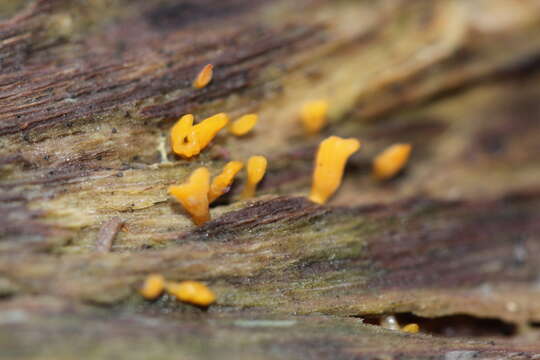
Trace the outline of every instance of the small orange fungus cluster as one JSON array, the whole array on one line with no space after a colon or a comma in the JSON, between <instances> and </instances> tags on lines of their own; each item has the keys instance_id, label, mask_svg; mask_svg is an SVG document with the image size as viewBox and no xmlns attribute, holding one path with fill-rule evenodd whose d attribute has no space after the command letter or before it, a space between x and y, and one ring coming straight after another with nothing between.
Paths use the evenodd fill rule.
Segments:
<instances>
[{"instance_id":1,"label":"small orange fungus cluster","mask_svg":"<svg viewBox=\"0 0 540 360\"><path fill-rule=\"evenodd\" d=\"M195 125L193 125L194 118L192 114L188 114L181 117L171 130L170 137L171 146L174 153L186 158L190 158L200 153L208 145L221 129L222 129L228 124L229 120L228 116L224 113L220 113L206 119Z\"/></svg>"},{"instance_id":2,"label":"small orange fungus cluster","mask_svg":"<svg viewBox=\"0 0 540 360\"><path fill-rule=\"evenodd\" d=\"M232 134L238 136L242 136L250 132L256 124L258 120L258 114L246 114L241 117L235 121L230 125L229 130Z\"/></svg>"},{"instance_id":3,"label":"small orange fungus cluster","mask_svg":"<svg viewBox=\"0 0 540 360\"><path fill-rule=\"evenodd\" d=\"M208 64L203 67L203 68L198 74L193 82L193 87L197 89L199 89L203 88L209 84L212 79L213 75L213 66L212 64Z\"/></svg>"},{"instance_id":4,"label":"small orange fungus cluster","mask_svg":"<svg viewBox=\"0 0 540 360\"><path fill-rule=\"evenodd\" d=\"M215 177L210 186L208 194L208 200L210 203L228 191L236 175L243 167L243 163L239 161L229 161L225 166L221 173Z\"/></svg>"},{"instance_id":5,"label":"small orange fungus cluster","mask_svg":"<svg viewBox=\"0 0 540 360\"><path fill-rule=\"evenodd\" d=\"M267 161L265 157L261 156L253 156L249 158L247 165L247 181L244 189L241 196L244 199L250 198L254 196L257 184L261 181L265 174L267 166Z\"/></svg>"},{"instance_id":6,"label":"small orange fungus cluster","mask_svg":"<svg viewBox=\"0 0 540 360\"><path fill-rule=\"evenodd\" d=\"M199 282L195 281L184 281L177 283L168 283L166 288L169 293L174 296L180 301L190 303L199 306L206 307L210 305L215 302L216 298L214 293L205 285Z\"/></svg>"},{"instance_id":7,"label":"small orange fungus cluster","mask_svg":"<svg viewBox=\"0 0 540 360\"><path fill-rule=\"evenodd\" d=\"M374 174L378 179L383 180L389 179L395 176L406 164L409 158L412 148L410 144L394 144L385 150L374 159L373 164L373 170Z\"/></svg>"},{"instance_id":8,"label":"small orange fungus cluster","mask_svg":"<svg viewBox=\"0 0 540 360\"><path fill-rule=\"evenodd\" d=\"M152 274L147 276L140 290L140 294L148 300L153 300L159 297L165 290L170 294L176 297L178 300L199 306L206 307L215 302L216 298L214 293L205 285L196 281L183 281L178 283L174 282L166 282L164 277L159 274Z\"/></svg>"},{"instance_id":9,"label":"small orange fungus cluster","mask_svg":"<svg viewBox=\"0 0 540 360\"><path fill-rule=\"evenodd\" d=\"M201 225L210 219L209 205L219 197L228 192L235 177L243 167L243 162L232 161L227 163L221 173L210 182L210 174L207 168L203 167L196 169L184 184L170 186L168 190L170 195L174 197L192 217L195 224ZM316 155L310 198L313 202L324 204L334 194L341 184L345 166L350 156L360 149L361 143L355 138L346 139L331 135L320 143ZM229 117L224 113L219 113L194 125L194 116L190 114L183 115L171 129L170 138L171 147L174 153L188 159L197 155L210 144L219 131L228 125ZM412 148L410 144L394 144L378 155L373 161L373 173L380 180L390 179L406 166ZM329 105L327 100L317 100L306 103L300 111L300 118L307 132L311 134L318 133L326 124ZM247 163L247 180L240 198L247 199L254 196L258 184L266 174L267 160L262 156L251 156ZM246 114L229 125L229 132L237 136L242 136L250 132L258 121L258 114ZM193 84L197 88L202 88L211 81L213 68L209 63L198 75ZM413 331L415 324L411 324L408 331Z\"/></svg>"},{"instance_id":10,"label":"small orange fungus cluster","mask_svg":"<svg viewBox=\"0 0 540 360\"><path fill-rule=\"evenodd\" d=\"M320 143L316 156L311 193L309 197L312 201L321 204L325 203L334 193L341 184L344 168L349 157L360 148L360 142L355 139L343 139L335 136L331 136ZM376 177L381 180L390 179L400 172L399 171L405 167L409 158L412 148L410 144L394 144L377 156L373 161L373 172ZM306 131L311 134L315 134L321 130L327 122L328 103L325 99L306 103L301 110L300 117Z\"/></svg>"},{"instance_id":11,"label":"small orange fungus cluster","mask_svg":"<svg viewBox=\"0 0 540 360\"><path fill-rule=\"evenodd\" d=\"M326 100L319 100L306 103L302 108L300 114L300 118L305 129L309 134L314 134L319 132L325 125L327 121L328 103Z\"/></svg>"},{"instance_id":12,"label":"small orange fungus cluster","mask_svg":"<svg viewBox=\"0 0 540 360\"><path fill-rule=\"evenodd\" d=\"M215 177L210 185L210 171L205 167L201 167L195 170L184 184L170 186L168 190L170 195L174 197L191 216L196 225L201 225L210 219L209 205L219 197L228 192L233 181L238 172L243 168L243 163L239 161L230 161L225 166L221 173ZM263 156L254 156L249 159L247 169L248 170L247 183L242 194L242 198L248 198L254 196L256 186L261 180L265 173L267 161Z\"/></svg>"},{"instance_id":13,"label":"small orange fungus cluster","mask_svg":"<svg viewBox=\"0 0 540 360\"><path fill-rule=\"evenodd\" d=\"M208 195L210 187L210 173L206 167L200 167L193 172L186 183L179 185L170 186L168 190L170 195L174 197L192 217L196 225L201 225L210 219Z\"/></svg>"},{"instance_id":14,"label":"small orange fungus cluster","mask_svg":"<svg viewBox=\"0 0 540 360\"><path fill-rule=\"evenodd\" d=\"M163 276L159 274L152 274L147 277L142 286L140 290L141 295L147 299L151 300L155 299L161 295L165 288L165 280Z\"/></svg>"},{"instance_id":15,"label":"small orange fungus cluster","mask_svg":"<svg viewBox=\"0 0 540 360\"><path fill-rule=\"evenodd\" d=\"M360 142L355 139L344 139L336 136L332 136L321 142L318 149L315 162L315 169L313 175L312 190L309 198L314 202L321 204L325 203L328 199L337 189L341 183L345 165L349 157L360 148Z\"/></svg>"},{"instance_id":16,"label":"small orange fungus cluster","mask_svg":"<svg viewBox=\"0 0 540 360\"><path fill-rule=\"evenodd\" d=\"M172 150L174 153L188 159L199 154L203 149L207 147L217 134L221 130L229 123L229 118L227 114L223 113L219 113L205 119L194 126L194 116L191 114L187 114L181 117L171 129L170 136L170 142ZM233 135L241 136L246 134L251 131L258 121L258 116L255 114L248 114L241 117L230 125L229 130Z\"/></svg>"}]
</instances>

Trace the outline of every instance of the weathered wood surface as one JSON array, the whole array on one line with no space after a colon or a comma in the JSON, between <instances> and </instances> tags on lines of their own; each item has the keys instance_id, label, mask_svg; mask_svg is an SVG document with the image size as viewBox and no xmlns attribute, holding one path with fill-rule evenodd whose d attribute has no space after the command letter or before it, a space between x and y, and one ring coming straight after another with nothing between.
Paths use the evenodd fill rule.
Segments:
<instances>
[{"instance_id":1,"label":"weathered wood surface","mask_svg":"<svg viewBox=\"0 0 540 360\"><path fill-rule=\"evenodd\" d=\"M467 339L436 337L424 334L408 334L362 323L360 319L320 315L306 316L292 315L284 316L252 311L195 314L126 312L120 311L112 312L68 305L58 299L44 298L15 300L3 306L11 312L9 317L4 317L0 340L4 357L11 359L101 359L105 358L138 359L296 359L490 359L497 358L523 360L534 358L538 350L537 346L509 340Z\"/></svg>"},{"instance_id":2,"label":"weathered wood surface","mask_svg":"<svg viewBox=\"0 0 540 360\"><path fill-rule=\"evenodd\" d=\"M198 358L334 358L444 358L450 351L474 351L477 357L530 358L540 352L539 337L533 325L540 322L540 140L540 72L540 7L534 0L446 1L160 1L36 1L15 1L0 5L0 322L0 345L11 358L125 357ZM215 173L229 159L243 159L259 153L269 158L269 172L254 202L237 202L238 185L212 211L214 220L198 229L166 195L166 186L182 181L191 170L204 163ZM161 156L168 130L177 117L189 111L200 117L224 110L234 116L253 110L262 117L254 135L239 139L224 135L192 162ZM513 338L488 340L400 334L361 324L357 317L367 318L382 314L414 315L426 330L430 319L467 314L473 323L489 317L516 327ZM358 137L364 146L351 160L343 187L328 206L318 206L306 201L316 143L329 134ZM167 278L204 280L218 294L218 302L204 314L164 297L155 303L143 302L136 290L145 274L161 271ZM384 185L370 178L370 161L379 150L397 141L414 144L411 165L402 176ZM297 112L303 101L322 97L330 99L332 124L319 136L307 137L298 129ZM115 216L124 222L109 252L96 252L100 232ZM215 64L215 80L204 90L191 89L191 80L205 63ZM234 323L243 319L277 319L291 322L273 323Z\"/></svg>"}]
</instances>

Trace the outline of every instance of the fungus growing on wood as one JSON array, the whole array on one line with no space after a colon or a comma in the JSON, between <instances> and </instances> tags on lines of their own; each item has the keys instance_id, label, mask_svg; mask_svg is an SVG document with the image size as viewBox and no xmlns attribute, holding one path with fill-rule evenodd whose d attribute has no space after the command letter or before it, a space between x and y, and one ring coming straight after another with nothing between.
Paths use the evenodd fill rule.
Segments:
<instances>
[{"instance_id":1,"label":"fungus growing on wood","mask_svg":"<svg viewBox=\"0 0 540 360\"><path fill-rule=\"evenodd\" d=\"M196 305L202 307L206 307L210 305L215 302L216 298L214 293L205 285L199 282L195 281L183 281L179 283L167 283L167 290L170 294L175 296L178 300Z\"/></svg>"},{"instance_id":2,"label":"fungus growing on wood","mask_svg":"<svg viewBox=\"0 0 540 360\"><path fill-rule=\"evenodd\" d=\"M147 299L151 300L155 299L160 296L165 288L165 280L163 276L159 274L152 274L147 276L140 290L141 295Z\"/></svg>"},{"instance_id":3,"label":"fungus growing on wood","mask_svg":"<svg viewBox=\"0 0 540 360\"><path fill-rule=\"evenodd\" d=\"M267 166L267 161L265 157L261 156L253 156L249 158L247 165L247 181L241 196L244 199L250 198L254 197L257 184L261 181L265 174Z\"/></svg>"},{"instance_id":4,"label":"fungus growing on wood","mask_svg":"<svg viewBox=\"0 0 540 360\"><path fill-rule=\"evenodd\" d=\"M195 135L197 140L199 144L199 152L207 146L217 134L217 133L227 125L229 121L227 114L223 113L219 113L205 119L196 125L194 127Z\"/></svg>"},{"instance_id":5,"label":"fungus growing on wood","mask_svg":"<svg viewBox=\"0 0 540 360\"><path fill-rule=\"evenodd\" d=\"M226 126L229 120L225 113L219 113L208 118L193 126L194 118L192 114L188 114L181 117L177 123L172 127L170 137L173 152L186 158L190 158L200 153L208 145L221 129Z\"/></svg>"},{"instance_id":6,"label":"fungus growing on wood","mask_svg":"<svg viewBox=\"0 0 540 360\"><path fill-rule=\"evenodd\" d=\"M350 156L360 148L360 142L355 139L345 139L335 136L331 136L320 143L316 156L315 167L313 174L312 190L309 198L314 202L321 204L325 203L332 194L337 190L341 183L346 162Z\"/></svg>"},{"instance_id":7,"label":"fungus growing on wood","mask_svg":"<svg viewBox=\"0 0 540 360\"><path fill-rule=\"evenodd\" d=\"M186 183L179 185L170 186L168 190L169 194L175 198L192 217L195 224L197 225L201 225L210 219L208 195L209 190L210 174L207 168L203 167L200 167L193 172Z\"/></svg>"},{"instance_id":8,"label":"fungus growing on wood","mask_svg":"<svg viewBox=\"0 0 540 360\"><path fill-rule=\"evenodd\" d=\"M203 88L208 85L208 83L212 80L213 74L213 66L212 64L208 64L203 67L203 68L198 74L193 82L193 87L197 89L199 89Z\"/></svg>"},{"instance_id":9,"label":"fungus growing on wood","mask_svg":"<svg viewBox=\"0 0 540 360\"><path fill-rule=\"evenodd\" d=\"M323 128L327 121L328 102L325 100L318 100L306 103L302 108L300 114L300 118L303 124L305 129L308 133L313 134L317 133Z\"/></svg>"},{"instance_id":10,"label":"fungus growing on wood","mask_svg":"<svg viewBox=\"0 0 540 360\"><path fill-rule=\"evenodd\" d=\"M381 180L389 179L395 176L401 169L405 167L409 158L412 148L410 144L395 144L386 149L375 158L373 162L373 171L376 177Z\"/></svg>"},{"instance_id":11,"label":"fungus growing on wood","mask_svg":"<svg viewBox=\"0 0 540 360\"><path fill-rule=\"evenodd\" d=\"M250 132L256 124L258 120L258 114L246 114L241 117L232 123L229 128L229 131L233 134L237 136L241 136L246 134Z\"/></svg>"},{"instance_id":12,"label":"fungus growing on wood","mask_svg":"<svg viewBox=\"0 0 540 360\"><path fill-rule=\"evenodd\" d=\"M211 203L219 197L224 194L229 190L232 183L236 174L243 168L243 163L239 161L229 161L225 166L221 173L212 180L208 194L208 201Z\"/></svg>"},{"instance_id":13,"label":"fungus growing on wood","mask_svg":"<svg viewBox=\"0 0 540 360\"><path fill-rule=\"evenodd\" d=\"M176 124L172 128L170 134L170 141L173 152L184 157L189 158L200 153L200 146L193 127L194 118L192 114L186 114L180 118Z\"/></svg>"},{"instance_id":14,"label":"fungus growing on wood","mask_svg":"<svg viewBox=\"0 0 540 360\"><path fill-rule=\"evenodd\" d=\"M418 333L419 331L419 325L415 323L410 323L406 325L405 325L401 330L408 333Z\"/></svg>"}]
</instances>

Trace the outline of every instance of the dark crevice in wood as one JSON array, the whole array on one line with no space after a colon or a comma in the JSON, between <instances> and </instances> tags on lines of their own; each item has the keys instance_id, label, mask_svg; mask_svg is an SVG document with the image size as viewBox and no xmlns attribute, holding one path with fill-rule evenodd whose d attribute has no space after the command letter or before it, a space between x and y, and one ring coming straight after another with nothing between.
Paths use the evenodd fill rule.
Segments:
<instances>
[{"instance_id":1,"label":"dark crevice in wood","mask_svg":"<svg viewBox=\"0 0 540 360\"><path fill-rule=\"evenodd\" d=\"M436 317L431 318L418 316L411 313L397 313L393 314L388 314L373 316L360 316L365 323L379 326L385 316L394 316L400 326L405 326L406 324L415 323L419 325L420 332L440 336L449 337L472 338L484 338L515 337L518 333L518 329L516 325L499 319L489 318L482 318L469 315L452 315Z\"/></svg>"}]
</instances>

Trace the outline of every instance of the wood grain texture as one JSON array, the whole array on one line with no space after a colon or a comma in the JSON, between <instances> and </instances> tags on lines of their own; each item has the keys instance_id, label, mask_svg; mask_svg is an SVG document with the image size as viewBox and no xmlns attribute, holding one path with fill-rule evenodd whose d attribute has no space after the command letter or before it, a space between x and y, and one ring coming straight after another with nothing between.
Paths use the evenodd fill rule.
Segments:
<instances>
[{"instance_id":1,"label":"wood grain texture","mask_svg":"<svg viewBox=\"0 0 540 360\"><path fill-rule=\"evenodd\" d=\"M445 359L452 355L530 359L540 352L538 345L540 250L540 122L540 7L535 0L437 0L332 1L98 0L85 2L61 0L20 0L0 5L0 345L14 359L49 355L53 359L114 357L213 358L218 354L225 358ZM212 221L196 229L179 205L167 198L167 186L182 182L193 169L204 164L216 175L228 160L246 160L252 154L269 158L268 172L254 201L238 201L244 174L211 210ZM222 111L234 117L256 111L261 118L253 133L240 139L221 133L199 157L187 162L168 152L167 133L177 117L190 111L199 119ZM316 145L329 134L361 139L363 148L350 159L342 187L329 204L321 207L307 200ZM146 275L157 272L172 280L201 280L218 294L217 304L205 313L164 296L155 302L144 301L136 291ZM397 141L413 144L412 159L404 174L383 184L371 177L371 161L377 153ZM444 325L464 319L481 327L486 319L514 328L510 338L496 329L492 338L478 337L475 330L462 339L448 339L444 332L428 335L431 320ZM330 101L329 124L320 135L305 136L297 116L303 102L321 98ZM408 335L360 323L389 313L420 322L422 334ZM206 63L214 64L214 80L198 91L190 83ZM98 235L104 223L117 216L125 223L119 230ZM96 252L96 239L111 240L110 252ZM68 330L74 327L82 329L80 335Z\"/></svg>"}]
</instances>

